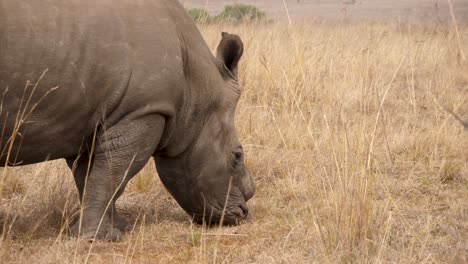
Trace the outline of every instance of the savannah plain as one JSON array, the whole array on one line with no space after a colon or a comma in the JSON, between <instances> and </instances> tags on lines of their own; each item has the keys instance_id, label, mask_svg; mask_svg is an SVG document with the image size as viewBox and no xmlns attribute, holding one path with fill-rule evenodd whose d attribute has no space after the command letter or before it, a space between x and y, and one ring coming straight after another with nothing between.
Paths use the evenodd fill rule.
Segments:
<instances>
[{"instance_id":1,"label":"savannah plain","mask_svg":"<svg viewBox=\"0 0 468 264\"><path fill-rule=\"evenodd\" d=\"M223 31L240 35L246 48L238 70L243 93L236 112L236 125L246 153L246 162L257 182L257 193L249 202L250 214L243 224L235 227L207 227L194 224L163 187L151 162L131 182L117 206L130 222L130 229L120 243L94 242L68 236L66 230L77 218L79 207L78 195L70 172L64 161L54 161L30 166L1 169L0 223L2 228L0 240L0 263L364 263L466 263L468 251L468 127L468 25L464 19L453 20L449 10L441 4L441 21L431 18L422 24L388 19L380 21L360 20L347 24L339 18L332 20L312 19L308 21L294 18L293 12L268 24L247 22L238 25L218 24L200 24L199 28L211 49L215 50ZM460 13L454 4L454 18Z\"/></svg>"}]
</instances>

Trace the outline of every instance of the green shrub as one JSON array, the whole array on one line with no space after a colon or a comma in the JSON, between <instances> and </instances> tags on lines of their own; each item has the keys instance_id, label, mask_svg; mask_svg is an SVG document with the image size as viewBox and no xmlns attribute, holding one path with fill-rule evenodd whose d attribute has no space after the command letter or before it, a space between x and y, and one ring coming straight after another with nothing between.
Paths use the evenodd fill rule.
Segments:
<instances>
[{"instance_id":1,"label":"green shrub","mask_svg":"<svg viewBox=\"0 0 468 264\"><path fill-rule=\"evenodd\" d=\"M215 16L211 16L206 9L200 8L192 8L187 10L188 13L193 19L196 23L235 23L233 24L244 22L265 22L267 21L265 12L261 11L256 7L251 5L239 4L225 6L222 12Z\"/></svg>"},{"instance_id":2,"label":"green shrub","mask_svg":"<svg viewBox=\"0 0 468 264\"><path fill-rule=\"evenodd\" d=\"M225 6L223 11L218 15L215 18L216 21L236 23L247 21L263 21L266 17L265 12L261 11L256 7L251 5L237 4L229 5Z\"/></svg>"},{"instance_id":3,"label":"green shrub","mask_svg":"<svg viewBox=\"0 0 468 264\"><path fill-rule=\"evenodd\" d=\"M193 19L196 23L211 23L213 19L214 18L210 15L206 9L198 8L193 8L186 11L188 12L188 13Z\"/></svg>"}]
</instances>

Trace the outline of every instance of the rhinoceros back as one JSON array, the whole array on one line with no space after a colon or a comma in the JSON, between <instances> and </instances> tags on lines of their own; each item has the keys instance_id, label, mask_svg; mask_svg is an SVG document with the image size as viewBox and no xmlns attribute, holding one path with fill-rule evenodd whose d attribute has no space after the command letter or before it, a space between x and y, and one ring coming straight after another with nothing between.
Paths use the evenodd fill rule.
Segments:
<instances>
[{"instance_id":1,"label":"rhinoceros back","mask_svg":"<svg viewBox=\"0 0 468 264\"><path fill-rule=\"evenodd\" d=\"M117 112L121 115L133 109L122 109L121 105L128 90L131 75L143 75L142 71L135 70L135 62L141 51L134 47L136 41L133 35L136 28L145 26L137 18L133 19L126 13L126 9L110 0L84 1L73 0L69 1L54 0L32 1L0 0L0 90L1 94L0 127L2 137L0 143L0 164L4 165L7 153L10 152L9 162L25 164L75 155L92 134L97 125L103 122L115 122L120 117L112 113ZM9 146L13 142L13 147L9 152Z\"/></svg>"}]
</instances>

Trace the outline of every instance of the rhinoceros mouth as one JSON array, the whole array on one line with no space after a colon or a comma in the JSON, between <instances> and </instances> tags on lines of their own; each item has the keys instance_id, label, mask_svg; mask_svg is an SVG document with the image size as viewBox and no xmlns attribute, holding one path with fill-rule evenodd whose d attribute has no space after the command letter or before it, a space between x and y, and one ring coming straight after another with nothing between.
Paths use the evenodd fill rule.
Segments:
<instances>
[{"instance_id":1,"label":"rhinoceros mouth","mask_svg":"<svg viewBox=\"0 0 468 264\"><path fill-rule=\"evenodd\" d=\"M205 224L209 226L219 225L222 221L222 225L227 226L234 226L242 224L246 220L249 213L249 210L246 204L241 204L237 206L232 206L224 210L220 210L212 208L210 214L194 214L194 221L200 225Z\"/></svg>"}]
</instances>

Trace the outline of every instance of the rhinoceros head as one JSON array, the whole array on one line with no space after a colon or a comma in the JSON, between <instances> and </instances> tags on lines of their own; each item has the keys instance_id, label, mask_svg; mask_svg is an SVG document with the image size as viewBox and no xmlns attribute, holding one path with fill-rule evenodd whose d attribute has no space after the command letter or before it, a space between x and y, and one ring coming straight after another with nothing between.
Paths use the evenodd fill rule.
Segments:
<instances>
[{"instance_id":1,"label":"rhinoceros head","mask_svg":"<svg viewBox=\"0 0 468 264\"><path fill-rule=\"evenodd\" d=\"M209 224L220 223L234 225L247 216L248 210L246 203L255 193L255 184L251 175L244 163L244 153L234 125L234 114L240 95L240 88L237 79L237 68L239 60L243 53L243 44L238 36L223 32L221 41L217 49L215 72L216 78L211 78L210 83L217 92L208 109L197 113L197 115L206 115L202 121L203 125L198 130L194 139L188 148L175 157L160 156L155 159L159 175L165 186L185 211L193 217L196 222L200 223L204 221ZM185 131L190 135L190 131Z\"/></svg>"}]
</instances>

